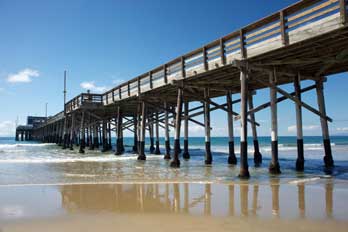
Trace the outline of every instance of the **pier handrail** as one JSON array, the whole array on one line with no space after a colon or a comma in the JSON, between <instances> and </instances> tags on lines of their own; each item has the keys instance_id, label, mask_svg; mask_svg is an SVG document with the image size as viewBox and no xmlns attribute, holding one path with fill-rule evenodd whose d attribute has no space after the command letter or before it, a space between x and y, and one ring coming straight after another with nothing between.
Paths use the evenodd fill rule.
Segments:
<instances>
[{"instance_id":1,"label":"pier handrail","mask_svg":"<svg viewBox=\"0 0 348 232\"><path fill-rule=\"evenodd\" d=\"M318 34L309 37L295 38L294 33L298 29L306 27L310 24L318 22L322 19L327 17L338 16L341 26L347 26L347 10L348 0L304 0L294 4L251 24L207 44L202 47L185 54L132 79L113 88L103 94L103 103L107 105L126 98L134 96L138 96L142 93L157 87L163 86L172 80L185 78L223 66L232 62L233 59L245 59L253 57L281 47L290 45L315 36ZM282 40L279 45L273 46L269 46L268 50L264 48L268 41L273 42L278 39Z\"/></svg>"},{"instance_id":2,"label":"pier handrail","mask_svg":"<svg viewBox=\"0 0 348 232\"><path fill-rule=\"evenodd\" d=\"M102 104L102 94L88 93L82 93L80 94L69 101L65 104L65 108L67 113L68 113L79 108L86 103Z\"/></svg>"}]
</instances>

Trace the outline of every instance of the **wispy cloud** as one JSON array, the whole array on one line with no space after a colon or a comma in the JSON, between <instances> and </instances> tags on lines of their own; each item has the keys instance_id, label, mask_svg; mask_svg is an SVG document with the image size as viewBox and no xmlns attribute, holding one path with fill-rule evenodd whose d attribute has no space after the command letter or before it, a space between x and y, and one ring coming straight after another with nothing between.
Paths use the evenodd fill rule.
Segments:
<instances>
[{"instance_id":1,"label":"wispy cloud","mask_svg":"<svg viewBox=\"0 0 348 232\"><path fill-rule=\"evenodd\" d=\"M80 85L80 87L84 89L89 90L92 92L99 92L97 93L105 92L108 88L105 86L97 86L94 81L85 81L87 82L82 82Z\"/></svg>"},{"instance_id":2,"label":"wispy cloud","mask_svg":"<svg viewBox=\"0 0 348 232\"><path fill-rule=\"evenodd\" d=\"M11 121L3 121L1 122L0 123L0 136L13 136L15 132L15 126L16 128L15 122Z\"/></svg>"},{"instance_id":3,"label":"wispy cloud","mask_svg":"<svg viewBox=\"0 0 348 232\"><path fill-rule=\"evenodd\" d=\"M303 131L315 131L319 129L319 126L317 125L303 125ZM288 132L293 132L294 134L297 130L297 126L296 125L292 125L288 127Z\"/></svg>"},{"instance_id":4,"label":"wispy cloud","mask_svg":"<svg viewBox=\"0 0 348 232\"><path fill-rule=\"evenodd\" d=\"M120 83L127 82L123 79L114 79L112 82L112 84L117 85L122 84Z\"/></svg>"},{"instance_id":5,"label":"wispy cloud","mask_svg":"<svg viewBox=\"0 0 348 232\"><path fill-rule=\"evenodd\" d=\"M339 127L341 128L336 128L337 131L342 132L348 132L348 127Z\"/></svg>"},{"instance_id":6,"label":"wispy cloud","mask_svg":"<svg viewBox=\"0 0 348 232\"><path fill-rule=\"evenodd\" d=\"M7 77L7 82L12 83L28 83L32 82L32 78L34 77L38 77L40 75L39 72L39 71L33 69L27 68L26 68L14 74L9 74Z\"/></svg>"}]
</instances>

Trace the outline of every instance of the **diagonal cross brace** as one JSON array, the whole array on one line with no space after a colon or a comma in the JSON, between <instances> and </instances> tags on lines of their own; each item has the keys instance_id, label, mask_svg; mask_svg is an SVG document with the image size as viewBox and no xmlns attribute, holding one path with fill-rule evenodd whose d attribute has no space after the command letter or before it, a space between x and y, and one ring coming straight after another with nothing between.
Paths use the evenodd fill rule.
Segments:
<instances>
[{"instance_id":1,"label":"diagonal cross brace","mask_svg":"<svg viewBox=\"0 0 348 232\"><path fill-rule=\"evenodd\" d=\"M269 87L274 88L281 94L287 98L293 101L297 104L305 108L313 113L330 122L332 122L332 119L329 117L322 114L317 110L306 103L303 102L298 99L287 92L276 86L275 84L269 83L266 82L258 79L254 79L261 83Z\"/></svg>"}]
</instances>

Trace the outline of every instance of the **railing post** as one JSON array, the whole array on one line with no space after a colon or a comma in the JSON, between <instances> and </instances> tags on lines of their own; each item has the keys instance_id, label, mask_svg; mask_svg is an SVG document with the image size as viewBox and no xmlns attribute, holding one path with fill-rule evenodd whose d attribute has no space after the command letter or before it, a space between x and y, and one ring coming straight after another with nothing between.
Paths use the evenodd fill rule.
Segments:
<instances>
[{"instance_id":1,"label":"railing post","mask_svg":"<svg viewBox=\"0 0 348 232\"><path fill-rule=\"evenodd\" d=\"M138 86L138 94L140 97L141 91L141 86L140 77L137 78Z\"/></svg>"},{"instance_id":2,"label":"railing post","mask_svg":"<svg viewBox=\"0 0 348 232\"><path fill-rule=\"evenodd\" d=\"M221 37L220 42L220 48L221 64L224 65L226 64L225 50L224 41Z\"/></svg>"},{"instance_id":3,"label":"railing post","mask_svg":"<svg viewBox=\"0 0 348 232\"><path fill-rule=\"evenodd\" d=\"M203 52L202 50L203 56L203 60L204 70L207 71L208 71L209 67L208 66L207 55L207 51L206 47L203 47Z\"/></svg>"},{"instance_id":4,"label":"railing post","mask_svg":"<svg viewBox=\"0 0 348 232\"><path fill-rule=\"evenodd\" d=\"M167 84L168 83L167 72L167 65L165 64L163 65L163 69L164 75L163 73L164 79L164 83Z\"/></svg>"},{"instance_id":5,"label":"railing post","mask_svg":"<svg viewBox=\"0 0 348 232\"><path fill-rule=\"evenodd\" d=\"M284 11L280 11L280 28L281 32L282 44L285 46L289 44L288 34L286 32L287 27L286 26L287 20L285 18L285 13Z\"/></svg>"},{"instance_id":6,"label":"railing post","mask_svg":"<svg viewBox=\"0 0 348 232\"><path fill-rule=\"evenodd\" d=\"M118 89L119 93L119 99L122 99L121 89L122 87L121 85Z\"/></svg>"},{"instance_id":7,"label":"railing post","mask_svg":"<svg viewBox=\"0 0 348 232\"><path fill-rule=\"evenodd\" d=\"M240 45L241 55L242 59L248 58L247 57L247 53L246 53L244 37L244 32L242 28L240 31Z\"/></svg>"},{"instance_id":8,"label":"railing post","mask_svg":"<svg viewBox=\"0 0 348 232\"><path fill-rule=\"evenodd\" d=\"M340 10L341 22L343 25L347 25L348 20L347 9L346 0L340 0L339 5L340 3Z\"/></svg>"},{"instance_id":9,"label":"railing post","mask_svg":"<svg viewBox=\"0 0 348 232\"><path fill-rule=\"evenodd\" d=\"M181 67L182 77L183 79L186 78L185 65L185 58L183 55L181 58Z\"/></svg>"},{"instance_id":10,"label":"railing post","mask_svg":"<svg viewBox=\"0 0 348 232\"><path fill-rule=\"evenodd\" d=\"M149 72L149 77L150 89L153 89L153 84L152 75L152 71Z\"/></svg>"},{"instance_id":11,"label":"railing post","mask_svg":"<svg viewBox=\"0 0 348 232\"><path fill-rule=\"evenodd\" d=\"M127 86L128 88L128 96L130 96L130 82L129 81Z\"/></svg>"}]
</instances>

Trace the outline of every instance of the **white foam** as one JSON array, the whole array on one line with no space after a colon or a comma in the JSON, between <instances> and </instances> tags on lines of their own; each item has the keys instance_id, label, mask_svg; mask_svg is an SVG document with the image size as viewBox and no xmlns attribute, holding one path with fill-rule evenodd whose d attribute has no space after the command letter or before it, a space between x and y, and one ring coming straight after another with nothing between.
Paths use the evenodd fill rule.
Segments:
<instances>
[{"instance_id":1,"label":"white foam","mask_svg":"<svg viewBox=\"0 0 348 232\"><path fill-rule=\"evenodd\" d=\"M296 180L289 181L289 184L298 184L311 182L315 181L320 180L320 177L314 177L310 178L307 178Z\"/></svg>"}]
</instances>

